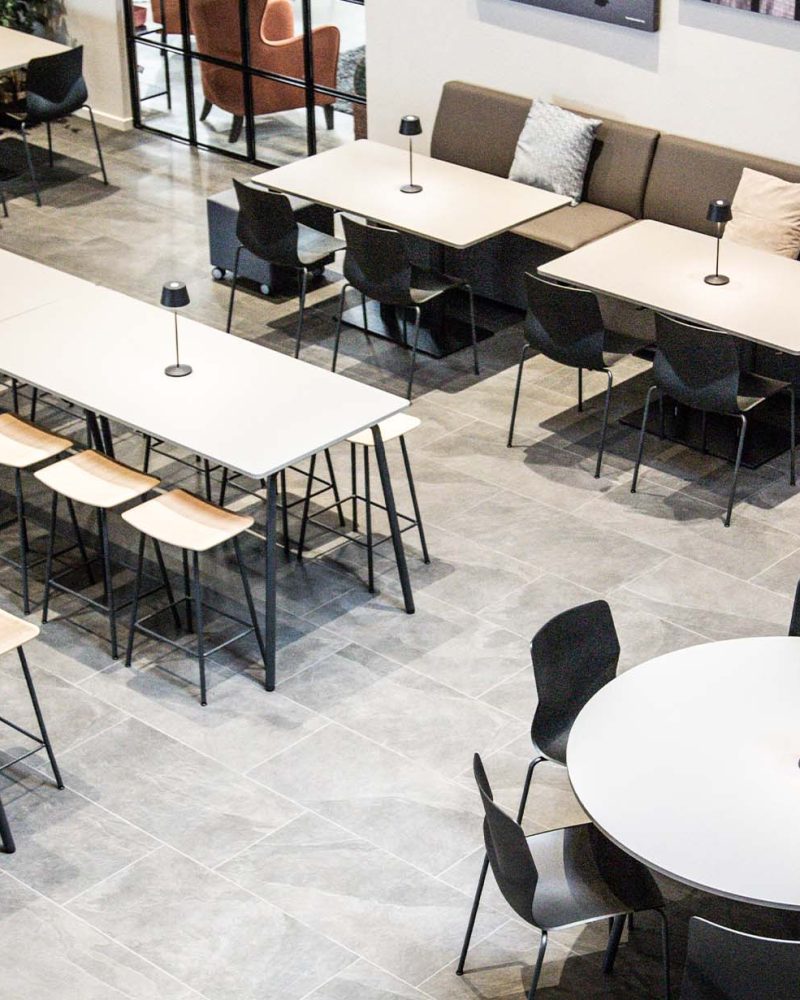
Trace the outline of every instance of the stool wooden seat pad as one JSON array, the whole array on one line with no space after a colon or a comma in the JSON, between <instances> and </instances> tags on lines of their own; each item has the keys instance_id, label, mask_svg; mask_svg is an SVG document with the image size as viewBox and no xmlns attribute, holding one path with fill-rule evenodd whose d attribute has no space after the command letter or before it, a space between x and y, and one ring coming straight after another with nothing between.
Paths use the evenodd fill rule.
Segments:
<instances>
[{"instance_id":1,"label":"stool wooden seat pad","mask_svg":"<svg viewBox=\"0 0 800 1000\"><path fill-rule=\"evenodd\" d=\"M5 413L0 416L0 465L12 468L24 469L60 454L72 446L72 441L50 433L9 413Z\"/></svg>"},{"instance_id":2,"label":"stool wooden seat pad","mask_svg":"<svg viewBox=\"0 0 800 1000\"><path fill-rule=\"evenodd\" d=\"M85 451L39 470L34 475L45 485L57 493L78 502L100 509L109 509L137 498L157 486L159 479L142 473L121 464L96 451Z\"/></svg>"},{"instance_id":3,"label":"stool wooden seat pad","mask_svg":"<svg viewBox=\"0 0 800 1000\"><path fill-rule=\"evenodd\" d=\"M408 432L420 426L422 420L407 413L398 413L379 423L383 443L402 436ZM370 447L374 444L372 430L369 428L348 438L349 443Z\"/></svg>"},{"instance_id":4,"label":"stool wooden seat pad","mask_svg":"<svg viewBox=\"0 0 800 1000\"><path fill-rule=\"evenodd\" d=\"M40 630L36 625L26 620L17 617L0 609L0 655L15 649L39 635Z\"/></svg>"},{"instance_id":5,"label":"stool wooden seat pad","mask_svg":"<svg viewBox=\"0 0 800 1000\"><path fill-rule=\"evenodd\" d=\"M234 513L209 503L180 489L176 489L156 497L123 513L122 518L140 532L161 542L186 550L200 552L209 550L235 537L250 528L255 523L252 517Z\"/></svg>"}]
</instances>

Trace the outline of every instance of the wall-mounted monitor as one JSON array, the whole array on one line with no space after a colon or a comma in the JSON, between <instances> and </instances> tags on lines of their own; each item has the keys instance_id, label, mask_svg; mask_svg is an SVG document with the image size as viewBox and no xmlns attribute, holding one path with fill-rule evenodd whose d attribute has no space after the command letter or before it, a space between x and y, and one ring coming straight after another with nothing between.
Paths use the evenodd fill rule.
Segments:
<instances>
[{"instance_id":1,"label":"wall-mounted monitor","mask_svg":"<svg viewBox=\"0 0 800 1000\"><path fill-rule=\"evenodd\" d=\"M515 1L564 13L649 32L657 31L659 27L659 0L517 0ZM761 0L761 2L788 2L788 0Z\"/></svg>"},{"instance_id":2,"label":"wall-mounted monitor","mask_svg":"<svg viewBox=\"0 0 800 1000\"><path fill-rule=\"evenodd\" d=\"M800 0L708 0L708 2L727 7L764 14L789 20L800 21Z\"/></svg>"}]
</instances>

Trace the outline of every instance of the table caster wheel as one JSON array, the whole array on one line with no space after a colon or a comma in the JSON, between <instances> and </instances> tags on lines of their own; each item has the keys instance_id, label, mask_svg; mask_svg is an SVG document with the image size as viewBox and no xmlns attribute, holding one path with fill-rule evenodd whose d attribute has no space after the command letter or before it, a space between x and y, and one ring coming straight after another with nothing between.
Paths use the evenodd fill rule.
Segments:
<instances>
[{"instance_id":1,"label":"table caster wheel","mask_svg":"<svg viewBox=\"0 0 800 1000\"><path fill-rule=\"evenodd\" d=\"M259 291L263 296L268 297L271 293L271 286L268 284L261 284L259 287Z\"/></svg>"},{"instance_id":2,"label":"table caster wheel","mask_svg":"<svg viewBox=\"0 0 800 1000\"><path fill-rule=\"evenodd\" d=\"M220 281L224 279L226 275L226 271L224 268L216 267L216 266L212 268L211 273L212 278L216 281Z\"/></svg>"}]
</instances>

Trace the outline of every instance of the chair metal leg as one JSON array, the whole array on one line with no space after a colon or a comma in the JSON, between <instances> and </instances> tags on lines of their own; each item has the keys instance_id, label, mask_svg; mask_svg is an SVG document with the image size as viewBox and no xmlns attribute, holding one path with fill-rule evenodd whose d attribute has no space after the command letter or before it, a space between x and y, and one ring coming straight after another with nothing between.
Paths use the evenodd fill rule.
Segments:
<instances>
[{"instance_id":1,"label":"chair metal leg","mask_svg":"<svg viewBox=\"0 0 800 1000\"><path fill-rule=\"evenodd\" d=\"M603 973L610 976L613 972L613 969L618 949L625 924L626 918L625 913L614 917L604 958L603 967Z\"/></svg>"},{"instance_id":2,"label":"chair metal leg","mask_svg":"<svg viewBox=\"0 0 800 1000\"><path fill-rule=\"evenodd\" d=\"M236 559L242 583L244 593L250 617L263 662L266 670L267 664L267 660L265 644L258 621L257 614L250 585L247 576L242 556L239 538L236 536L233 540Z\"/></svg>"},{"instance_id":3,"label":"chair metal leg","mask_svg":"<svg viewBox=\"0 0 800 1000\"><path fill-rule=\"evenodd\" d=\"M311 495L313 488L314 477L316 462L316 455L312 455L311 457L305 494L299 539L297 557L298 561L302 561L304 547L307 524L309 515Z\"/></svg>"},{"instance_id":4,"label":"chair metal leg","mask_svg":"<svg viewBox=\"0 0 800 1000\"><path fill-rule=\"evenodd\" d=\"M474 296L471 285L465 283L464 286L468 292L470 313L471 335L473 354L474 374L479 376L479 367L475 317Z\"/></svg>"},{"instance_id":5,"label":"chair metal leg","mask_svg":"<svg viewBox=\"0 0 800 1000\"><path fill-rule=\"evenodd\" d=\"M386 459L385 448L379 423L372 426L373 443L384 500L386 514L388 519L397 569L403 597L406 614L415 614L415 608L412 589L396 507L389 469Z\"/></svg>"},{"instance_id":6,"label":"chair metal leg","mask_svg":"<svg viewBox=\"0 0 800 1000\"><path fill-rule=\"evenodd\" d=\"M420 540L423 556L423 560L426 564L430 562L423 525L409 458L404 436L405 435L401 435L399 440L407 477L411 499Z\"/></svg>"},{"instance_id":7,"label":"chair metal leg","mask_svg":"<svg viewBox=\"0 0 800 1000\"><path fill-rule=\"evenodd\" d=\"M41 207L41 197L38 182L33 163L28 142L26 129L23 123L20 128L23 141L24 151L31 179L34 189L36 202L37 206Z\"/></svg>"},{"instance_id":8,"label":"chair metal leg","mask_svg":"<svg viewBox=\"0 0 800 1000\"><path fill-rule=\"evenodd\" d=\"M308 278L308 271L305 267L298 270L298 276L300 283L299 310L294 357L298 358L300 353L301 339L303 327L306 294Z\"/></svg>"},{"instance_id":9,"label":"chair metal leg","mask_svg":"<svg viewBox=\"0 0 800 1000\"><path fill-rule=\"evenodd\" d=\"M583 401L583 371L580 367L577 369L578 381L578 411L582 412L584 408Z\"/></svg>"},{"instance_id":10,"label":"chair metal leg","mask_svg":"<svg viewBox=\"0 0 800 1000\"><path fill-rule=\"evenodd\" d=\"M543 964L548 941L548 935L546 930L542 930L538 954L530 989L528 996L528 1000L534 1000Z\"/></svg>"},{"instance_id":11,"label":"chair metal leg","mask_svg":"<svg viewBox=\"0 0 800 1000\"><path fill-rule=\"evenodd\" d=\"M412 397L412 387L416 364L417 351L421 317L421 310L419 306L414 306L415 320L411 363L407 387L407 397L410 401Z\"/></svg>"},{"instance_id":12,"label":"chair metal leg","mask_svg":"<svg viewBox=\"0 0 800 1000\"><path fill-rule=\"evenodd\" d=\"M4 217L7 218L9 217L9 213L5 196L4 192L0 189L0 207L2 207Z\"/></svg>"},{"instance_id":13,"label":"chair metal leg","mask_svg":"<svg viewBox=\"0 0 800 1000\"><path fill-rule=\"evenodd\" d=\"M364 446L363 455L365 490L366 543L368 567L368 589L371 594L375 594L374 575L374 564L372 518L371 490L370 477L369 447Z\"/></svg>"},{"instance_id":14,"label":"chair metal leg","mask_svg":"<svg viewBox=\"0 0 800 1000\"><path fill-rule=\"evenodd\" d=\"M282 525L284 540L284 550L287 558L291 558L291 543L289 529L289 516L287 496L286 473L284 469L280 473L281 508L282 520ZM265 480L262 480L262 486L266 493L267 485Z\"/></svg>"},{"instance_id":15,"label":"chair metal leg","mask_svg":"<svg viewBox=\"0 0 800 1000\"><path fill-rule=\"evenodd\" d=\"M663 910L656 910L662 923L662 940L663 960L664 982L664 1000L670 1000L671 990L670 961L670 947L668 922L666 914Z\"/></svg>"},{"instance_id":16,"label":"chair metal leg","mask_svg":"<svg viewBox=\"0 0 800 1000\"><path fill-rule=\"evenodd\" d=\"M513 443L513 437L520 393L523 366L528 353L531 349L530 345L526 343L522 349L518 368L510 422L507 443L507 447L512 447Z\"/></svg>"},{"instance_id":17,"label":"chair metal leg","mask_svg":"<svg viewBox=\"0 0 800 1000\"><path fill-rule=\"evenodd\" d=\"M367 300L366 296L363 292L361 295L362 316L363 324L363 331L366 337L369 332L368 328L367 307Z\"/></svg>"},{"instance_id":18,"label":"chair metal leg","mask_svg":"<svg viewBox=\"0 0 800 1000\"><path fill-rule=\"evenodd\" d=\"M196 620L197 652L200 675L201 705L207 705L206 688L205 653L203 615L203 593L200 572L199 555L198 551L192 551L193 586L193 601Z\"/></svg>"},{"instance_id":19,"label":"chair metal leg","mask_svg":"<svg viewBox=\"0 0 800 1000\"><path fill-rule=\"evenodd\" d=\"M28 542L26 526L26 518L22 488L21 474L20 469L15 469L15 493L20 555L20 566L24 614L28 615L30 611L28 569Z\"/></svg>"},{"instance_id":20,"label":"chair metal leg","mask_svg":"<svg viewBox=\"0 0 800 1000\"><path fill-rule=\"evenodd\" d=\"M38 388L34 387L32 389L31 397L30 418L31 422L35 422L36 418L37 409L38 401Z\"/></svg>"},{"instance_id":21,"label":"chair metal leg","mask_svg":"<svg viewBox=\"0 0 800 1000\"><path fill-rule=\"evenodd\" d=\"M117 660L118 654L116 611L112 575L107 513L105 510L99 509L98 514L101 542L103 571L110 630L112 659Z\"/></svg>"},{"instance_id":22,"label":"chair metal leg","mask_svg":"<svg viewBox=\"0 0 800 1000\"><path fill-rule=\"evenodd\" d=\"M54 164L52 140L51 124L48 120L46 123L46 129L48 148L48 158L49 166L52 170Z\"/></svg>"},{"instance_id":23,"label":"chair metal leg","mask_svg":"<svg viewBox=\"0 0 800 1000\"><path fill-rule=\"evenodd\" d=\"M352 525L353 532L358 530L358 517L357 494L358 490L357 481L357 446L351 442L350 447L351 490L351 503Z\"/></svg>"},{"instance_id":24,"label":"chair metal leg","mask_svg":"<svg viewBox=\"0 0 800 1000\"><path fill-rule=\"evenodd\" d=\"M182 561L184 585L184 603L186 608L187 620L187 631L191 634L194 630L192 604L192 595L189 569L188 552L184 548L182 551Z\"/></svg>"},{"instance_id":25,"label":"chair metal leg","mask_svg":"<svg viewBox=\"0 0 800 1000\"><path fill-rule=\"evenodd\" d=\"M92 108L87 103L84 107L88 110L96 148L103 179L104 186L109 184L98 134Z\"/></svg>"},{"instance_id":26,"label":"chair metal leg","mask_svg":"<svg viewBox=\"0 0 800 1000\"><path fill-rule=\"evenodd\" d=\"M703 410L701 418L701 454L707 454L707 411Z\"/></svg>"},{"instance_id":27,"label":"chair metal leg","mask_svg":"<svg viewBox=\"0 0 800 1000\"><path fill-rule=\"evenodd\" d=\"M8 854L13 854L16 850L15 844L11 830L2 802L0 800L0 843L4 852Z\"/></svg>"},{"instance_id":28,"label":"chair metal leg","mask_svg":"<svg viewBox=\"0 0 800 1000\"><path fill-rule=\"evenodd\" d=\"M135 580L131 604L131 609L128 638L126 647L125 662L126 667L132 667L132 655L138 615L138 608L144 564L144 554L146 538L144 534L140 534L137 556Z\"/></svg>"},{"instance_id":29,"label":"chair metal leg","mask_svg":"<svg viewBox=\"0 0 800 1000\"><path fill-rule=\"evenodd\" d=\"M333 357L332 360L331 371L335 372L337 363L341 333L342 317L344 307L346 291L351 285L345 284L342 288L340 293L339 300Z\"/></svg>"},{"instance_id":30,"label":"chair metal leg","mask_svg":"<svg viewBox=\"0 0 800 1000\"><path fill-rule=\"evenodd\" d=\"M665 397L663 391L659 391L659 434L660 440L665 440Z\"/></svg>"},{"instance_id":31,"label":"chair metal leg","mask_svg":"<svg viewBox=\"0 0 800 1000\"><path fill-rule=\"evenodd\" d=\"M344 526L346 522L337 483L330 450L326 448L324 452L329 476L335 502L337 509L340 526Z\"/></svg>"},{"instance_id":32,"label":"chair metal leg","mask_svg":"<svg viewBox=\"0 0 800 1000\"><path fill-rule=\"evenodd\" d=\"M14 413L19 415L19 384L16 379L12 379L12 402Z\"/></svg>"},{"instance_id":33,"label":"chair metal leg","mask_svg":"<svg viewBox=\"0 0 800 1000\"><path fill-rule=\"evenodd\" d=\"M613 375L610 369L607 371L608 383L605 398L601 435L594 478L600 478L601 468L607 431L609 412L613 382Z\"/></svg>"},{"instance_id":34,"label":"chair metal leg","mask_svg":"<svg viewBox=\"0 0 800 1000\"><path fill-rule=\"evenodd\" d=\"M796 483L795 442L796 432L796 395L794 387L791 383L789 387L790 395L790 433L791 437L790 446L790 485L794 486Z\"/></svg>"},{"instance_id":35,"label":"chair metal leg","mask_svg":"<svg viewBox=\"0 0 800 1000\"><path fill-rule=\"evenodd\" d=\"M488 855L484 855L482 866L471 910L467 928L458 965L455 973L460 976L463 975L465 963L484 886L489 866L489 862Z\"/></svg>"},{"instance_id":36,"label":"chair metal leg","mask_svg":"<svg viewBox=\"0 0 800 1000\"><path fill-rule=\"evenodd\" d=\"M152 437L149 435L145 435L145 446L143 462L143 471L146 475L149 470L152 448Z\"/></svg>"},{"instance_id":37,"label":"chair metal leg","mask_svg":"<svg viewBox=\"0 0 800 1000\"><path fill-rule=\"evenodd\" d=\"M546 762L547 758L540 755L532 760L529 764L517 814L517 823L522 824L528 796L533 775L535 768L541 763Z\"/></svg>"},{"instance_id":38,"label":"chair metal leg","mask_svg":"<svg viewBox=\"0 0 800 1000\"><path fill-rule=\"evenodd\" d=\"M55 780L58 788L63 789L64 785L47 731L43 716L23 648L19 646L17 650L25 681L36 717L41 739L49 759Z\"/></svg>"},{"instance_id":39,"label":"chair metal leg","mask_svg":"<svg viewBox=\"0 0 800 1000\"><path fill-rule=\"evenodd\" d=\"M642 458L648 417L650 404L653 392L658 388L654 385L648 389L646 396L641 429L640 432L638 448L631 489L632 494L636 492L639 470ZM663 395L662 397L662 413L663 411Z\"/></svg>"},{"instance_id":40,"label":"chair metal leg","mask_svg":"<svg viewBox=\"0 0 800 1000\"><path fill-rule=\"evenodd\" d=\"M154 537L153 542L157 564L167 598L171 608L174 623L177 630L181 629L182 625L176 602L174 593L167 570L160 543Z\"/></svg>"},{"instance_id":41,"label":"chair metal leg","mask_svg":"<svg viewBox=\"0 0 800 1000\"><path fill-rule=\"evenodd\" d=\"M735 465L727 509L726 516L724 523L726 527L730 526L731 517L742 454L745 437L747 429L747 419L745 415L740 414L741 426L739 435Z\"/></svg>"},{"instance_id":42,"label":"chair metal leg","mask_svg":"<svg viewBox=\"0 0 800 1000\"><path fill-rule=\"evenodd\" d=\"M92 568L92 563L89 557L88 553L78 521L73 501L69 498L66 498L68 510L77 545L86 571L89 582L93 585L95 582L95 577Z\"/></svg>"},{"instance_id":43,"label":"chair metal leg","mask_svg":"<svg viewBox=\"0 0 800 1000\"><path fill-rule=\"evenodd\" d=\"M45 578L41 620L43 624L47 623L48 617L50 588L55 544L56 520L57 516L58 494L53 492L51 504L51 510L45 566Z\"/></svg>"},{"instance_id":44,"label":"chair metal leg","mask_svg":"<svg viewBox=\"0 0 800 1000\"><path fill-rule=\"evenodd\" d=\"M236 250L229 302L226 328L226 332L230 333L231 328L234 302L235 293L238 279L238 272L241 252L243 248L240 244Z\"/></svg>"}]
</instances>

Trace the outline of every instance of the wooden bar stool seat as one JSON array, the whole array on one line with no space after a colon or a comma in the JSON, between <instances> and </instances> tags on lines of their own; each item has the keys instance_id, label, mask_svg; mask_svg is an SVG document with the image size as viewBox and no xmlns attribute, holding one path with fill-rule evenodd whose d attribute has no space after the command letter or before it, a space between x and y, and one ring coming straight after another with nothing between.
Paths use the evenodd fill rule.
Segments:
<instances>
[{"instance_id":1,"label":"wooden bar stool seat","mask_svg":"<svg viewBox=\"0 0 800 1000\"><path fill-rule=\"evenodd\" d=\"M20 571L23 595L23 608L26 615L30 613L29 585L30 549L28 541L24 499L21 472L61 454L72 446L72 442L65 438L48 432L10 413L0 414L0 465L14 470L16 509L16 519L19 536L19 561L1 555L2 560Z\"/></svg>"},{"instance_id":2,"label":"wooden bar stool seat","mask_svg":"<svg viewBox=\"0 0 800 1000\"><path fill-rule=\"evenodd\" d=\"M54 463L36 472L34 476L52 491L52 499L44 599L42 607L42 621L47 622L50 594L52 588L76 597L107 616L109 620L112 659L118 656L116 617L117 610L113 589L108 520L108 511L139 498L159 484L158 479L135 470L95 451L85 451ZM99 559L102 565L104 593L100 602L66 586L58 578L74 570L74 566L53 575L53 565L59 496L66 499L76 539L90 584L95 582L91 563ZM89 558L74 511L74 501L96 510L100 552L93 560ZM162 578L166 580L166 572L159 558Z\"/></svg>"},{"instance_id":3,"label":"wooden bar stool seat","mask_svg":"<svg viewBox=\"0 0 800 1000\"><path fill-rule=\"evenodd\" d=\"M207 705L205 658L251 633L255 633L265 670L267 666L266 651L242 557L239 537L254 525L253 518L228 511L180 489L175 489L147 501L123 513L122 518L140 533L136 576L125 665L131 666L135 633L139 632L196 656L199 665L201 705ZM178 626L177 606L183 604L186 610L188 631L197 633L197 646L193 651L147 626L147 621L164 612L164 608L138 619L139 594L144 567L145 544L147 537L151 539L159 555L159 543L169 544L181 550L183 563L184 597L175 601L167 579L165 585L169 601L166 608L173 610ZM200 555L230 541L233 542L236 559L249 614L249 621L205 603L200 568ZM204 632L204 612L206 608L246 628L211 649L206 648ZM192 569L190 579L189 556L191 551Z\"/></svg>"}]
</instances>

